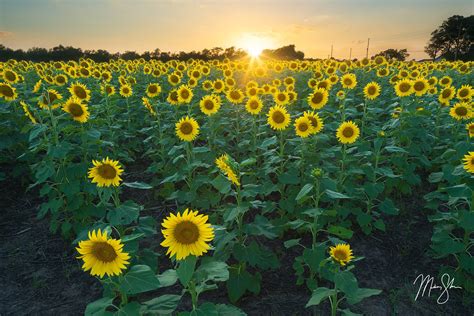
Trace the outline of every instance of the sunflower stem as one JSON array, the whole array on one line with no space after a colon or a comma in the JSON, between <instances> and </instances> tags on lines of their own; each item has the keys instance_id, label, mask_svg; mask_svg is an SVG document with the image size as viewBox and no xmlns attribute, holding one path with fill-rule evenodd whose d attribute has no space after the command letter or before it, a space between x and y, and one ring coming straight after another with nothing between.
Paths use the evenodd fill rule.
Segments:
<instances>
[{"instance_id":1,"label":"sunflower stem","mask_svg":"<svg viewBox=\"0 0 474 316\"><path fill-rule=\"evenodd\" d=\"M280 161L280 174L282 174L284 169L284 147L285 145L283 135L283 131L280 131L279 137L280 143L279 153Z\"/></svg>"}]
</instances>

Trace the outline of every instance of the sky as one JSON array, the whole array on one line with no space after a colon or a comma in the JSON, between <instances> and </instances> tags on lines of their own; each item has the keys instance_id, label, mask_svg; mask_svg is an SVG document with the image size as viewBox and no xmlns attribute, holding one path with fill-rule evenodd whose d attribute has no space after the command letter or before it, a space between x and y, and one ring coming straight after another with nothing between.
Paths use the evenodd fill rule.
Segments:
<instances>
[{"instance_id":1,"label":"sky","mask_svg":"<svg viewBox=\"0 0 474 316\"><path fill-rule=\"evenodd\" d=\"M368 37L370 39L369 56L388 48L406 48L410 54L409 59L427 58L423 50L430 37L430 33L440 25L442 21L455 14L467 16L474 13L474 0L255 0L39 0L0 0L0 43L10 48L53 47L60 44L89 49L105 49L111 52L123 52L129 50L141 52L157 48L170 52L200 50L205 48L234 46L247 49L257 46L263 48L275 48L294 43L297 49L305 52L306 57L327 58L333 46L333 56L337 58L348 58L352 47L352 58L365 58Z\"/></svg>"}]
</instances>

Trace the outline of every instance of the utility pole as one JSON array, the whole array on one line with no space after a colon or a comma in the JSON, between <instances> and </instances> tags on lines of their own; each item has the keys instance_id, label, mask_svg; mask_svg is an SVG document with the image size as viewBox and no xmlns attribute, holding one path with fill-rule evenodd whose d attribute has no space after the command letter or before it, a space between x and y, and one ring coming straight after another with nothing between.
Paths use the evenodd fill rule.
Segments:
<instances>
[{"instance_id":1,"label":"utility pole","mask_svg":"<svg viewBox=\"0 0 474 316\"><path fill-rule=\"evenodd\" d=\"M351 60L352 52L352 48L350 48L349 60Z\"/></svg>"},{"instance_id":2,"label":"utility pole","mask_svg":"<svg viewBox=\"0 0 474 316\"><path fill-rule=\"evenodd\" d=\"M369 48L370 38L368 38L367 44L366 55L367 60L368 58L369 52Z\"/></svg>"},{"instance_id":3,"label":"utility pole","mask_svg":"<svg viewBox=\"0 0 474 316\"><path fill-rule=\"evenodd\" d=\"M333 45L331 45L331 55L330 55L332 59L333 55Z\"/></svg>"}]
</instances>

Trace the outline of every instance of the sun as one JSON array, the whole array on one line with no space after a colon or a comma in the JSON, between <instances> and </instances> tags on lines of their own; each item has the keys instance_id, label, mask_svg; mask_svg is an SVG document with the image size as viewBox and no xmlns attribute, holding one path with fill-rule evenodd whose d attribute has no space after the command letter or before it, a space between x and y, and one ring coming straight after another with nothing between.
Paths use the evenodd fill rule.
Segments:
<instances>
[{"instance_id":1,"label":"sun","mask_svg":"<svg viewBox=\"0 0 474 316\"><path fill-rule=\"evenodd\" d=\"M253 46L252 47L248 47L246 50L249 55L254 58L255 58L259 57L262 51L263 51L263 47Z\"/></svg>"},{"instance_id":2,"label":"sun","mask_svg":"<svg viewBox=\"0 0 474 316\"><path fill-rule=\"evenodd\" d=\"M264 49L269 48L273 46L272 40L266 36L259 34L242 34L238 41L238 46L245 50L251 58L258 58L261 54Z\"/></svg>"}]
</instances>

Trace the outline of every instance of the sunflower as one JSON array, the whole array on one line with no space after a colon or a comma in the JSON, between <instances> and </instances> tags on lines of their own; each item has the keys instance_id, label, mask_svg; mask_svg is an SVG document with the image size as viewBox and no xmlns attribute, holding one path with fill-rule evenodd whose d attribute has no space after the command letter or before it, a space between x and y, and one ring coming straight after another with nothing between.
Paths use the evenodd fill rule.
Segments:
<instances>
[{"instance_id":1,"label":"sunflower","mask_svg":"<svg viewBox=\"0 0 474 316\"><path fill-rule=\"evenodd\" d=\"M464 169L468 172L474 174L474 151L472 151L467 154L466 154L463 159L464 163Z\"/></svg>"},{"instance_id":2,"label":"sunflower","mask_svg":"<svg viewBox=\"0 0 474 316\"><path fill-rule=\"evenodd\" d=\"M290 116L286 109L280 106L276 105L271 108L270 109L268 115L267 113L268 119L267 121L273 130L283 130L287 128L290 123Z\"/></svg>"},{"instance_id":3,"label":"sunflower","mask_svg":"<svg viewBox=\"0 0 474 316\"><path fill-rule=\"evenodd\" d=\"M336 97L340 100L344 100L346 95L345 96L345 92L343 90L339 90L336 94Z\"/></svg>"},{"instance_id":4,"label":"sunflower","mask_svg":"<svg viewBox=\"0 0 474 316\"><path fill-rule=\"evenodd\" d=\"M124 84L120 86L119 91L120 95L126 98L129 98L133 93L132 87L128 84Z\"/></svg>"},{"instance_id":5,"label":"sunflower","mask_svg":"<svg viewBox=\"0 0 474 316\"><path fill-rule=\"evenodd\" d=\"M410 79L403 79L398 81L397 81L394 87L396 95L400 97L405 97L411 95L413 92L413 85Z\"/></svg>"},{"instance_id":6,"label":"sunflower","mask_svg":"<svg viewBox=\"0 0 474 316\"><path fill-rule=\"evenodd\" d=\"M355 74L344 74L341 78L341 83L343 88L350 89L354 89L357 84L357 79Z\"/></svg>"},{"instance_id":7,"label":"sunflower","mask_svg":"<svg viewBox=\"0 0 474 316\"><path fill-rule=\"evenodd\" d=\"M200 102L200 108L203 113L208 116L210 116L216 113L217 113L221 106L221 100L219 96L217 95L207 95L202 98Z\"/></svg>"},{"instance_id":8,"label":"sunflower","mask_svg":"<svg viewBox=\"0 0 474 316\"><path fill-rule=\"evenodd\" d=\"M111 85L107 84L103 84L102 86L101 84L101 93L105 95L110 96L115 94L115 87Z\"/></svg>"},{"instance_id":9,"label":"sunflower","mask_svg":"<svg viewBox=\"0 0 474 316\"><path fill-rule=\"evenodd\" d=\"M71 84L72 85L68 89L72 96L84 101L89 101L90 99L90 92L84 84L76 82L77 83Z\"/></svg>"},{"instance_id":10,"label":"sunflower","mask_svg":"<svg viewBox=\"0 0 474 316\"><path fill-rule=\"evenodd\" d=\"M157 115L151 104L149 99L145 97L142 97L142 102L144 106L149 112L152 116L156 116Z\"/></svg>"},{"instance_id":11,"label":"sunflower","mask_svg":"<svg viewBox=\"0 0 474 316\"><path fill-rule=\"evenodd\" d=\"M455 88L451 86L448 86L441 90L441 91L438 97L439 102L444 105L449 105L450 101L451 100L453 99L456 93Z\"/></svg>"},{"instance_id":12,"label":"sunflower","mask_svg":"<svg viewBox=\"0 0 474 316\"><path fill-rule=\"evenodd\" d=\"M296 135L302 138L305 138L312 134L313 130L313 126L311 122L308 117L304 116L303 116L296 119L294 124L295 128Z\"/></svg>"},{"instance_id":13,"label":"sunflower","mask_svg":"<svg viewBox=\"0 0 474 316\"><path fill-rule=\"evenodd\" d=\"M62 109L66 112L72 115L73 120L83 123L87 122L89 115L88 107L86 104L82 104L80 99L76 98L77 97L71 96L66 102L63 106Z\"/></svg>"},{"instance_id":14,"label":"sunflower","mask_svg":"<svg viewBox=\"0 0 474 316\"><path fill-rule=\"evenodd\" d=\"M193 98L193 92L191 88L189 86L185 85L181 85L177 90L178 98L178 102L181 104L186 104L190 103L192 98Z\"/></svg>"},{"instance_id":15,"label":"sunflower","mask_svg":"<svg viewBox=\"0 0 474 316\"><path fill-rule=\"evenodd\" d=\"M120 275L122 274L122 270L125 270L130 258L129 254L123 251L123 245L120 239L109 238L106 231L102 231L100 229L88 232L88 240L80 241L76 249L79 253L78 259L82 259L84 263L82 267L84 271L90 271L90 275L102 277L106 274L109 276Z\"/></svg>"},{"instance_id":16,"label":"sunflower","mask_svg":"<svg viewBox=\"0 0 474 316\"><path fill-rule=\"evenodd\" d=\"M181 81L181 77L175 73L173 73L168 76L168 81L171 85L175 86L179 84Z\"/></svg>"},{"instance_id":17,"label":"sunflower","mask_svg":"<svg viewBox=\"0 0 474 316\"><path fill-rule=\"evenodd\" d=\"M328 101L329 97L329 94L327 90L322 88L319 88L315 90L308 96L307 101L311 108L316 109L320 109L326 105Z\"/></svg>"},{"instance_id":18,"label":"sunflower","mask_svg":"<svg viewBox=\"0 0 474 316\"><path fill-rule=\"evenodd\" d=\"M180 119L178 123L177 122L175 126L176 134L180 140L190 142L194 140L197 137L199 133L199 126L196 120L187 116L185 117Z\"/></svg>"},{"instance_id":19,"label":"sunflower","mask_svg":"<svg viewBox=\"0 0 474 316\"><path fill-rule=\"evenodd\" d=\"M214 231L210 224L207 221L209 216L200 214L196 211L186 209L182 214L178 212L177 215L171 214L162 222L164 241L160 244L164 247L168 248L167 253L170 257L176 256L176 260L182 260L190 255L201 256L210 249L209 243L214 237Z\"/></svg>"},{"instance_id":20,"label":"sunflower","mask_svg":"<svg viewBox=\"0 0 474 316\"><path fill-rule=\"evenodd\" d=\"M54 105L54 101L55 102L62 99L62 95L57 92L56 90L52 89L48 89L40 98L39 102L38 103L41 109L42 108L46 108L50 105L52 105L53 110L54 109L60 106L57 104Z\"/></svg>"},{"instance_id":21,"label":"sunflower","mask_svg":"<svg viewBox=\"0 0 474 316\"><path fill-rule=\"evenodd\" d=\"M446 87L450 86L452 83L452 78L451 78L448 76L443 76L438 82L441 86Z\"/></svg>"},{"instance_id":22,"label":"sunflower","mask_svg":"<svg viewBox=\"0 0 474 316\"><path fill-rule=\"evenodd\" d=\"M413 90L416 96L421 96L425 94L428 90L430 87L429 83L428 82L425 78L420 77L412 81L413 86Z\"/></svg>"},{"instance_id":23,"label":"sunflower","mask_svg":"<svg viewBox=\"0 0 474 316\"><path fill-rule=\"evenodd\" d=\"M470 138L474 137L474 122L473 122L466 124L466 129L468 132L468 134Z\"/></svg>"},{"instance_id":24,"label":"sunflower","mask_svg":"<svg viewBox=\"0 0 474 316\"><path fill-rule=\"evenodd\" d=\"M37 93L40 89L42 84L42 80L38 80L35 84L33 89L33 93Z\"/></svg>"},{"instance_id":25,"label":"sunflower","mask_svg":"<svg viewBox=\"0 0 474 316\"><path fill-rule=\"evenodd\" d=\"M0 83L0 97L2 97L7 101L12 101L16 99L17 97L16 88L12 87L9 83Z\"/></svg>"},{"instance_id":26,"label":"sunflower","mask_svg":"<svg viewBox=\"0 0 474 316\"><path fill-rule=\"evenodd\" d=\"M273 96L274 102L278 105L279 105L283 106L288 104L290 100L289 97L288 93L284 91L277 91Z\"/></svg>"},{"instance_id":27,"label":"sunflower","mask_svg":"<svg viewBox=\"0 0 474 316\"><path fill-rule=\"evenodd\" d=\"M304 112L304 117L308 118L311 123L312 128L311 132L312 134L316 134L320 132L323 129L324 125L324 124L322 120L317 113L316 113L312 111L310 112Z\"/></svg>"},{"instance_id":28,"label":"sunflower","mask_svg":"<svg viewBox=\"0 0 474 316\"><path fill-rule=\"evenodd\" d=\"M20 105L21 105L26 117L28 117L33 124L37 124L37 122L36 120L29 109L28 106L24 101L20 101Z\"/></svg>"},{"instance_id":29,"label":"sunflower","mask_svg":"<svg viewBox=\"0 0 474 316\"><path fill-rule=\"evenodd\" d=\"M54 79L54 81L57 85L62 86L67 83L68 80L66 76L62 74L57 75Z\"/></svg>"},{"instance_id":30,"label":"sunflower","mask_svg":"<svg viewBox=\"0 0 474 316\"><path fill-rule=\"evenodd\" d=\"M375 82L370 82L364 87L363 91L365 98L372 100L376 99L380 94L381 90L381 88L379 84Z\"/></svg>"},{"instance_id":31,"label":"sunflower","mask_svg":"<svg viewBox=\"0 0 474 316\"><path fill-rule=\"evenodd\" d=\"M355 142L359 136L360 135L360 131L357 125L351 121L346 121L341 124L337 130L336 135L339 141L343 144L351 144Z\"/></svg>"},{"instance_id":32,"label":"sunflower","mask_svg":"<svg viewBox=\"0 0 474 316\"><path fill-rule=\"evenodd\" d=\"M460 103L456 103L450 110L450 116L457 120L467 120L471 118L472 116L472 111L471 106L467 103L462 102Z\"/></svg>"},{"instance_id":33,"label":"sunflower","mask_svg":"<svg viewBox=\"0 0 474 316\"><path fill-rule=\"evenodd\" d=\"M342 266L344 266L351 261L354 257L351 249L349 244L338 244L334 247L330 247L330 255L333 259L335 261L341 265Z\"/></svg>"},{"instance_id":34,"label":"sunflower","mask_svg":"<svg viewBox=\"0 0 474 316\"><path fill-rule=\"evenodd\" d=\"M147 87L146 92L147 96L151 98L153 98L157 96L161 93L161 87L159 84L155 83L150 83Z\"/></svg>"},{"instance_id":35,"label":"sunflower","mask_svg":"<svg viewBox=\"0 0 474 316\"><path fill-rule=\"evenodd\" d=\"M215 160L216 167L217 166L220 170L229 180L230 181L237 186L240 186L240 182L236 172L235 172L233 166L235 166L235 162L234 164L229 155L225 154L224 154Z\"/></svg>"},{"instance_id":36,"label":"sunflower","mask_svg":"<svg viewBox=\"0 0 474 316\"><path fill-rule=\"evenodd\" d=\"M177 89L172 89L169 93L167 98L167 102L171 104L172 105L177 105L179 103L178 98L178 96Z\"/></svg>"},{"instance_id":37,"label":"sunflower","mask_svg":"<svg viewBox=\"0 0 474 316\"><path fill-rule=\"evenodd\" d=\"M123 172L123 168L119 165L119 161L112 160L107 157L101 161L92 160L94 167L89 168L88 178L92 178L92 183L96 183L100 187L119 186L122 180L120 176Z\"/></svg>"},{"instance_id":38,"label":"sunflower","mask_svg":"<svg viewBox=\"0 0 474 316\"><path fill-rule=\"evenodd\" d=\"M240 104L244 100L245 96L243 92L239 89L231 89L233 90L229 90L226 94L227 99L232 103L235 104Z\"/></svg>"},{"instance_id":39,"label":"sunflower","mask_svg":"<svg viewBox=\"0 0 474 316\"><path fill-rule=\"evenodd\" d=\"M474 89L469 85L462 85L457 91L457 98L461 100L470 100L474 94Z\"/></svg>"},{"instance_id":40,"label":"sunflower","mask_svg":"<svg viewBox=\"0 0 474 316\"><path fill-rule=\"evenodd\" d=\"M14 71L10 69L7 69L3 71L3 78L7 83L14 84L19 82L20 80L20 78L18 74Z\"/></svg>"},{"instance_id":41,"label":"sunflower","mask_svg":"<svg viewBox=\"0 0 474 316\"><path fill-rule=\"evenodd\" d=\"M263 103L260 99L259 97L255 96L251 97L247 100L245 107L247 111L248 112L253 115L258 115L261 111L263 107Z\"/></svg>"},{"instance_id":42,"label":"sunflower","mask_svg":"<svg viewBox=\"0 0 474 316\"><path fill-rule=\"evenodd\" d=\"M214 92L218 93L222 92L225 88L225 82L220 79L216 79L218 80L214 81L213 86Z\"/></svg>"}]
</instances>

